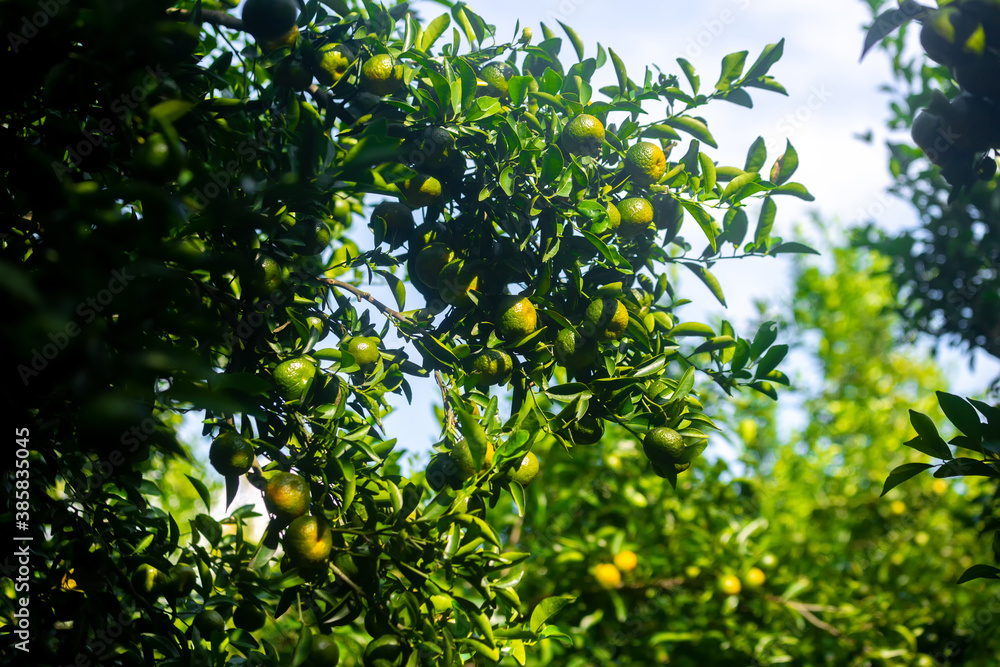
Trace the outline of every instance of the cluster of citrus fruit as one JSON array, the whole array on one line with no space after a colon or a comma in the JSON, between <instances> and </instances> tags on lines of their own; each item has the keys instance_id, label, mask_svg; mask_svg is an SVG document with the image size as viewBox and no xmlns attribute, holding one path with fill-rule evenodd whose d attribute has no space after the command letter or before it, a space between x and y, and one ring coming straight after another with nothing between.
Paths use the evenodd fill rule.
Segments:
<instances>
[{"instance_id":1,"label":"cluster of citrus fruit","mask_svg":"<svg viewBox=\"0 0 1000 667\"><path fill-rule=\"evenodd\" d=\"M991 180L997 172L997 162L987 151L1000 149L1000 3L989 0L959 0L932 12L923 20L920 36L921 43L929 58L948 67L962 91L950 101L938 92L927 107L914 120L911 132L914 141L934 164L940 166L942 175L954 186L968 186L976 180Z\"/></svg>"}]
</instances>

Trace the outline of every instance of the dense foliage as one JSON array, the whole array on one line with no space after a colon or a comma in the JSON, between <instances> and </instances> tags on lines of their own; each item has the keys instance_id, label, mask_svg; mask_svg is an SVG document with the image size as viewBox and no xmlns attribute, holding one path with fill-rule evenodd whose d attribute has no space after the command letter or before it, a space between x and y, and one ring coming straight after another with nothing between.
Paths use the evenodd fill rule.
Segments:
<instances>
[{"instance_id":1,"label":"dense foliage","mask_svg":"<svg viewBox=\"0 0 1000 667\"><path fill-rule=\"evenodd\" d=\"M614 423L643 439L655 473L673 485L703 450L714 422L692 389L699 374L730 393L745 388L772 396L787 379L777 368L787 350L770 325L743 339L731 326L686 321L666 266L684 266L726 301L710 266L721 257L809 251L772 235L778 196L810 197L792 178L799 159L791 146L769 164L762 139L752 140L744 166L717 165L709 153L717 145L699 109L723 101L752 107L751 90L784 91L767 73L783 51L771 44L748 66L746 51L728 55L716 84L707 89L686 60L679 76L648 68L637 73L600 45L589 57L573 29L561 26L577 62L563 66L562 39L543 26L537 44L528 28L509 42L463 3L426 23L401 4L247 0L240 18L205 2L11 2L0 4L0 24L13 27L1 64L19 77L0 102L3 237L0 277L11 298L3 342L16 364L12 403L20 468L6 479L4 522L30 538L25 598L5 579L9 629L31 601L18 644L38 664L334 664L342 632L345 664L445 664L510 656L522 665L541 639L559 633L546 623L570 598L521 599L512 569L527 559L488 520L487 506L526 505L524 488L548 462L532 450L543 441L570 449ZM397 436L383 429L387 393L444 402L441 440L427 473L403 474ZM201 420L213 442L208 464L225 477L227 504L247 482L263 494L272 521L259 544L244 533L251 506L222 510L211 498L202 462L191 465L181 491L177 463L187 457L176 431L183 414ZM193 490L207 511L179 523L167 499ZM590 80L600 67L613 69L617 84L595 92ZM374 283L387 284L397 303L381 303L366 290ZM665 102L667 117L651 119L642 107ZM761 203L753 232L744 207ZM512 405L497 399L509 385Z\"/></svg>"}]
</instances>

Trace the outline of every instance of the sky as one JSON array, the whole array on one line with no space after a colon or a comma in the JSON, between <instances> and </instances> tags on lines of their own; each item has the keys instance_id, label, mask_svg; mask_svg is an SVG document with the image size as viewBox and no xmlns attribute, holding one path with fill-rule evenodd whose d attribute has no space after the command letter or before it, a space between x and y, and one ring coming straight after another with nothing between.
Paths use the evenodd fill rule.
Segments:
<instances>
[{"instance_id":1,"label":"sky","mask_svg":"<svg viewBox=\"0 0 1000 667\"><path fill-rule=\"evenodd\" d=\"M585 44L585 57L595 56L597 42L619 54L633 79L641 79L645 65L655 63L667 73L681 74L675 59L687 58L701 76L703 90L717 79L723 56L746 49L750 65L765 45L785 40L783 58L769 71L788 91L787 97L754 89L752 110L720 101L700 110L722 150L702 147L717 163L742 167L750 144L760 135L768 149L767 169L790 140L799 154L800 166L793 179L806 185L816 200L810 204L791 197L779 198L775 233L787 240L804 238L795 229L802 227L807 241L817 235L808 225L816 213L839 239L841 229L873 219L884 229L897 230L917 224L911 206L888 195L887 138L888 95L878 89L892 80L888 60L876 50L859 62L868 9L862 1L806 2L787 0L728 0L639 2L632 0L506 0L502 2L469 0L468 6L497 28L498 42L517 38L516 23L533 28L535 44L541 39L540 21L564 37L558 21L573 27ZM793 286L790 279L791 260L787 257L723 262L713 268L725 291L729 308L723 309L697 279L682 280L685 293L696 302L682 311L683 318L706 321L725 316L747 338L753 334L744 327L758 315L753 301L762 299L779 306L789 301ZM429 380L413 382L414 405L396 400L398 411L386 420L387 431L405 433L400 445L425 455L438 437L440 426L432 416L432 404L440 399L436 386ZM979 393L1000 371L1000 364L985 355L978 356L976 372L969 372L966 355L940 345L939 357L957 393ZM425 22L446 11L442 5L426 0L410 3ZM610 63L595 74L594 89L616 82ZM790 358L792 377L808 377L809 366ZM575 55L567 39L562 52L564 63L572 63ZM389 304L393 300L383 288L372 289ZM698 248L701 240L692 229L685 230ZM749 208L750 220L755 220L756 209ZM859 138L871 132L870 142ZM363 220L354 222L363 231Z\"/></svg>"}]
</instances>

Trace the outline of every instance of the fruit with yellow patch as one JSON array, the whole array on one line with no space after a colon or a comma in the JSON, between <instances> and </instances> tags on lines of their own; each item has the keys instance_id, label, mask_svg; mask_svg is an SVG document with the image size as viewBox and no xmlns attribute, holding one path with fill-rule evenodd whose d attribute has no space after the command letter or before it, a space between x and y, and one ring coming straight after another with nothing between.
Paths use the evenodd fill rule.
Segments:
<instances>
[{"instance_id":1,"label":"fruit with yellow patch","mask_svg":"<svg viewBox=\"0 0 1000 667\"><path fill-rule=\"evenodd\" d=\"M333 545L332 538L333 534L324 518L308 515L303 515L293 520L286 530L282 545L291 562L295 567L304 568L315 567L323 563L329 558Z\"/></svg>"},{"instance_id":2,"label":"fruit with yellow patch","mask_svg":"<svg viewBox=\"0 0 1000 667\"><path fill-rule=\"evenodd\" d=\"M273 372L274 380L279 394L283 400L288 401L298 400L303 395L315 376L317 371L315 363L306 357L298 357L283 361L276 366Z\"/></svg>"},{"instance_id":3,"label":"fruit with yellow patch","mask_svg":"<svg viewBox=\"0 0 1000 667\"><path fill-rule=\"evenodd\" d=\"M639 197L632 197L624 200L617 205L620 216L620 222L617 228L618 235L623 238L633 238L647 233L652 230L654 221L654 210L649 200Z\"/></svg>"},{"instance_id":4,"label":"fruit with yellow patch","mask_svg":"<svg viewBox=\"0 0 1000 667\"><path fill-rule=\"evenodd\" d=\"M612 297L601 297L593 300L587 307L584 317L584 334L602 341L618 340L626 330L628 323L628 313L623 303Z\"/></svg>"},{"instance_id":5,"label":"fruit with yellow patch","mask_svg":"<svg viewBox=\"0 0 1000 667\"><path fill-rule=\"evenodd\" d=\"M271 475L266 485L264 499L266 509L280 520L289 522L305 514L308 510L311 499L311 494L308 480L289 472L278 471Z\"/></svg>"},{"instance_id":6,"label":"fruit with yellow patch","mask_svg":"<svg viewBox=\"0 0 1000 667\"><path fill-rule=\"evenodd\" d=\"M500 314L497 324L497 333L504 341L515 341L521 339L535 331L537 324L537 313L535 307L527 297L509 296L501 300L498 310Z\"/></svg>"},{"instance_id":7,"label":"fruit with yellow patch","mask_svg":"<svg viewBox=\"0 0 1000 667\"><path fill-rule=\"evenodd\" d=\"M320 83L326 86L335 86L347 72L354 60L354 54L346 45L335 43L329 43L320 47L316 54L312 69L313 74Z\"/></svg>"},{"instance_id":8,"label":"fruit with yellow patch","mask_svg":"<svg viewBox=\"0 0 1000 667\"><path fill-rule=\"evenodd\" d=\"M727 575L720 578L719 585L720 590L726 595L731 596L738 595L742 589L742 584L739 578L733 575Z\"/></svg>"},{"instance_id":9,"label":"fruit with yellow patch","mask_svg":"<svg viewBox=\"0 0 1000 667\"><path fill-rule=\"evenodd\" d=\"M528 452L521 460L510 467L506 474L508 481L517 483L523 486L527 486L537 475L539 471L539 461L534 453Z\"/></svg>"},{"instance_id":10,"label":"fruit with yellow patch","mask_svg":"<svg viewBox=\"0 0 1000 667\"><path fill-rule=\"evenodd\" d=\"M223 476L236 476L244 474L249 471L255 458L255 452L252 444L237 433L227 432L215 438L210 447L209 456L210 462L219 474Z\"/></svg>"},{"instance_id":11,"label":"fruit with yellow patch","mask_svg":"<svg viewBox=\"0 0 1000 667\"><path fill-rule=\"evenodd\" d=\"M361 80L362 87L366 92L378 96L385 96L393 94L403 86L403 66L395 62L390 54L376 54L367 60L362 67Z\"/></svg>"},{"instance_id":12,"label":"fruit with yellow patch","mask_svg":"<svg viewBox=\"0 0 1000 667\"><path fill-rule=\"evenodd\" d=\"M638 563L637 554L630 550L623 550L614 555L614 565L620 570L624 572L630 572L636 568Z\"/></svg>"},{"instance_id":13,"label":"fruit with yellow patch","mask_svg":"<svg viewBox=\"0 0 1000 667\"><path fill-rule=\"evenodd\" d=\"M579 114L572 119L563 130L562 137L563 146L570 154L594 157L600 156L605 138L605 128L599 119L589 114Z\"/></svg>"},{"instance_id":14,"label":"fruit with yellow patch","mask_svg":"<svg viewBox=\"0 0 1000 667\"><path fill-rule=\"evenodd\" d=\"M649 142L638 142L627 150L624 162L625 171L637 185L645 186L658 182L665 172L666 168L666 157L659 145Z\"/></svg>"}]
</instances>

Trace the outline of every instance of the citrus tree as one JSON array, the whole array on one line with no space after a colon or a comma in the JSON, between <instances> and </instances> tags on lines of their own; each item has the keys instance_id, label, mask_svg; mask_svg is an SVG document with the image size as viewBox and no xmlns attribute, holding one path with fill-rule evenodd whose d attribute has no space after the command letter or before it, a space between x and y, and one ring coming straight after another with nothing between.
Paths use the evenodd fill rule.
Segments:
<instances>
[{"instance_id":1,"label":"citrus tree","mask_svg":"<svg viewBox=\"0 0 1000 667\"><path fill-rule=\"evenodd\" d=\"M855 243L876 249L891 260L889 269L899 289L899 306L910 329L961 344L971 354L979 350L1000 357L1000 294L997 269L1000 255L995 228L1000 211L996 160L1000 137L1000 4L991 0L962 0L931 7L908 1L882 12L886 3L870 0L868 4L878 15L866 38L865 50L879 43L892 59L894 76L891 128L909 129L915 146L902 142L889 144L893 192L912 204L919 216L921 227L893 235L880 230L873 224L855 231ZM935 464L915 462L895 470L886 483L887 490L926 470L939 477L982 477L990 481L979 500L986 532L992 533L1000 559L1000 534L993 506L1000 495L1000 444L1000 416L990 403L938 391L939 410L958 430L946 443L924 410L910 412L914 435L907 444L936 460ZM917 30L926 58L904 57L907 32ZM969 576L997 577L1000 570L986 565L969 571Z\"/></svg>"},{"instance_id":2,"label":"citrus tree","mask_svg":"<svg viewBox=\"0 0 1000 667\"><path fill-rule=\"evenodd\" d=\"M729 393L748 388L774 397L785 352L769 325L744 339L725 321L716 327L683 318L684 297L666 269L684 266L726 302L710 267L722 258L809 251L772 234L779 196L811 197L792 177L799 159L792 147L768 160L762 139L751 140L743 166L717 164L702 107L722 101L751 107L751 91L784 92L768 72L782 54L782 43L769 45L748 65L748 52L730 54L711 87L682 59L679 74L629 68L609 49L587 50L572 28L520 32L508 40L462 2L427 22L403 4L247 0L239 16L207 1L122 3L100 0L39 5L18 0L0 6L9 37L2 64L21 78L2 100L3 214L7 223L0 277L12 299L4 339L13 357L17 468L6 477L5 518L29 544L20 563L7 560L5 623L41 664L334 664L386 665L525 660L568 597L521 599L512 569L529 557L488 521L487 508L510 502L525 507L525 489L547 464L533 449L547 437L565 448L596 439L612 423L641 439L656 474L673 485L705 449L714 421L693 390L696 378L708 378ZM409 471L399 464L410 435L384 429L391 394L442 403L442 433L427 471ZM180 476L151 474L187 452L178 437L179 415L200 424L212 448L184 477L205 510L180 523L166 502ZM253 506L230 507L241 483L261 493L270 518L264 536L252 542L244 531ZM226 507L212 503L209 466L225 479ZM372 296L370 285L386 288L386 300ZM612 85L594 89L600 71ZM753 230L746 210L758 203Z\"/></svg>"},{"instance_id":3,"label":"citrus tree","mask_svg":"<svg viewBox=\"0 0 1000 667\"><path fill-rule=\"evenodd\" d=\"M772 313L788 340L811 341L800 349L809 373L786 397L802 406L801 426L788 427L789 413L766 399L741 398L723 408L726 438L736 445L736 455L698 460L674 491L655 482L640 445L621 427L610 428L600 446L577 446L567 453L550 437L535 446L547 463L528 492L524 512L496 516L532 559L518 567L521 599L539 600L571 589L577 598L552 620L572 641L545 640L528 658L529 664L592 665L807 665L991 665L1000 647L992 627L996 606L995 592L982 581L955 587L955 581L985 550L973 529L972 489L963 494L941 479L920 478L880 499L886 467L912 460L914 452L901 444L909 429L905 407L933 408L932 390L944 382L942 373L919 347L906 343L901 319L893 313L894 287L884 272L887 260L849 249L836 249L831 271L800 266L792 309Z\"/></svg>"}]
</instances>

